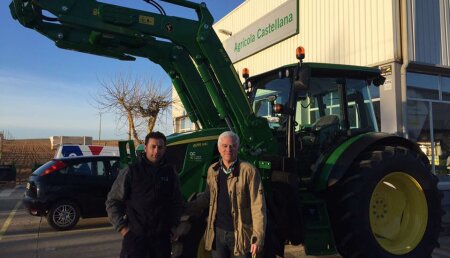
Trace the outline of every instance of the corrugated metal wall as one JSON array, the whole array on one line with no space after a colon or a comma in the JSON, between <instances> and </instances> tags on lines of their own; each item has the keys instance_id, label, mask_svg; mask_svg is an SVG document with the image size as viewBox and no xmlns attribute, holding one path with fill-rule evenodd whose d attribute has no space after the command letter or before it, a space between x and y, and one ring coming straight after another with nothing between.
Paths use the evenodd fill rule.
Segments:
<instances>
[{"instance_id":1,"label":"corrugated metal wall","mask_svg":"<svg viewBox=\"0 0 450 258\"><path fill-rule=\"evenodd\" d=\"M399 0L299 0L299 34L292 37L236 63L235 67L240 71L243 67L248 67L253 75L290 63L296 62L295 55L296 46L304 46L306 50L306 62L319 62L364 65L373 65L401 59L400 43ZM235 10L214 25L215 30L226 29L235 33L252 22L286 1L260 0L247 0ZM226 35L218 33L221 40L225 40Z\"/></svg>"},{"instance_id":2,"label":"corrugated metal wall","mask_svg":"<svg viewBox=\"0 0 450 258\"><path fill-rule=\"evenodd\" d=\"M408 1L408 32L410 36L409 39L409 60L420 63L444 66L450 66L450 0L414 0L412 1Z\"/></svg>"}]
</instances>

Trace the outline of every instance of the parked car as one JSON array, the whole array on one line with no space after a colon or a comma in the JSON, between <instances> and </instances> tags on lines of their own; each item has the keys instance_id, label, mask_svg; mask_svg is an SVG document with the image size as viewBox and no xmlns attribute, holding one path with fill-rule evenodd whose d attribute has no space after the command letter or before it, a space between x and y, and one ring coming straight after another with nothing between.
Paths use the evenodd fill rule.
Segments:
<instances>
[{"instance_id":1,"label":"parked car","mask_svg":"<svg viewBox=\"0 0 450 258\"><path fill-rule=\"evenodd\" d=\"M85 218L102 217L106 216L105 203L107 195L113 183L119 172L120 164L120 157L116 156L82 156L80 157L72 157L56 158L48 162L35 170L29 178L23 200L24 205L31 215L38 216L46 216L48 222L55 230L68 230L74 227L77 223L80 217Z\"/></svg>"}]
</instances>

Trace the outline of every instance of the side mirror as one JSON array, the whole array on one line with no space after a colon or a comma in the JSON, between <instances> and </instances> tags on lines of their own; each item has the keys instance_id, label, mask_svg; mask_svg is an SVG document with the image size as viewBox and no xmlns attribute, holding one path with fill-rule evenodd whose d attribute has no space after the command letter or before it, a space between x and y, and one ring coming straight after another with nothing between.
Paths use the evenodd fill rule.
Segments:
<instances>
[{"instance_id":1,"label":"side mirror","mask_svg":"<svg viewBox=\"0 0 450 258\"><path fill-rule=\"evenodd\" d=\"M267 98L267 102L268 101L273 105L276 99L277 99L277 95L271 95L267 96L266 100Z\"/></svg>"},{"instance_id":2,"label":"side mirror","mask_svg":"<svg viewBox=\"0 0 450 258\"><path fill-rule=\"evenodd\" d=\"M293 84L295 93L296 92L304 92L308 90L309 88L310 79L311 75L311 70L309 67L305 66L301 67L297 67L296 72Z\"/></svg>"},{"instance_id":3,"label":"side mirror","mask_svg":"<svg viewBox=\"0 0 450 258\"><path fill-rule=\"evenodd\" d=\"M381 85L383 85L386 79L386 78L380 75L381 76L376 77L378 78L373 79L373 84L378 87Z\"/></svg>"}]
</instances>

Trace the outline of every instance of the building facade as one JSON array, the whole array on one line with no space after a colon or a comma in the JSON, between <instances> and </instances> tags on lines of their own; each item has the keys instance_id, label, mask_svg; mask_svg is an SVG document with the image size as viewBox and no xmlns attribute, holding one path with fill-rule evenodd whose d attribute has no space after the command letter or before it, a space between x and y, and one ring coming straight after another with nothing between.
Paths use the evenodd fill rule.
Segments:
<instances>
[{"instance_id":1,"label":"building facade","mask_svg":"<svg viewBox=\"0 0 450 258\"><path fill-rule=\"evenodd\" d=\"M450 0L255 0L247 0L213 26L238 72L247 67L255 75L288 64L296 63L295 50L298 46L303 46L306 50L305 62L317 62L368 66L380 68L386 78L385 84L371 92L381 131L401 135L419 143L422 149L428 156L435 172L440 173L449 173L450 165L450 115L446 114L446 110L450 110ZM175 133L195 129L195 125L183 120L189 120L180 108L174 108Z\"/></svg>"}]
</instances>

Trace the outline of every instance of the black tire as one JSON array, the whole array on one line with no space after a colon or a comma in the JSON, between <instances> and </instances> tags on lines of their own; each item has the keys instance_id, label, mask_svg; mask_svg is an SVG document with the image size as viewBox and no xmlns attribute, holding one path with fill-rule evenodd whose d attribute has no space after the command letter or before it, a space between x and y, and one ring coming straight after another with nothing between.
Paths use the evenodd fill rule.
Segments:
<instances>
[{"instance_id":1,"label":"black tire","mask_svg":"<svg viewBox=\"0 0 450 258\"><path fill-rule=\"evenodd\" d=\"M201 258L206 257L210 257L210 254L203 249L205 245L203 240L203 236L205 231L206 225L205 219L207 215L203 214L200 216L190 217L188 221L182 222L187 232L184 232L172 246L173 257L178 258L194 258L196 257Z\"/></svg>"},{"instance_id":2,"label":"black tire","mask_svg":"<svg viewBox=\"0 0 450 258\"><path fill-rule=\"evenodd\" d=\"M80 217L80 210L78 206L74 202L68 201L59 201L53 205L49 211L47 215L47 220L50 226L55 229L59 231L69 230L73 228L77 223Z\"/></svg>"},{"instance_id":3,"label":"black tire","mask_svg":"<svg viewBox=\"0 0 450 258\"><path fill-rule=\"evenodd\" d=\"M328 204L337 247L341 255L346 258L430 258L433 250L438 244L437 240L439 236L441 217L440 201L441 196L437 187L437 178L430 171L429 166L421 156L413 151L402 147L394 147L389 146L363 153L350 169L346 177L329 189Z\"/></svg>"},{"instance_id":4,"label":"black tire","mask_svg":"<svg viewBox=\"0 0 450 258\"><path fill-rule=\"evenodd\" d=\"M211 257L211 253L206 251L204 247L205 247L204 239L203 238L206 227L206 220L208 215L209 209L205 209L199 214L194 216L190 216L188 220L184 221L182 220L177 230L181 228L181 232L178 232L179 236L176 242L172 243L172 257L177 258L207 258ZM198 193L193 193L188 200L188 203L196 199Z\"/></svg>"}]
</instances>

